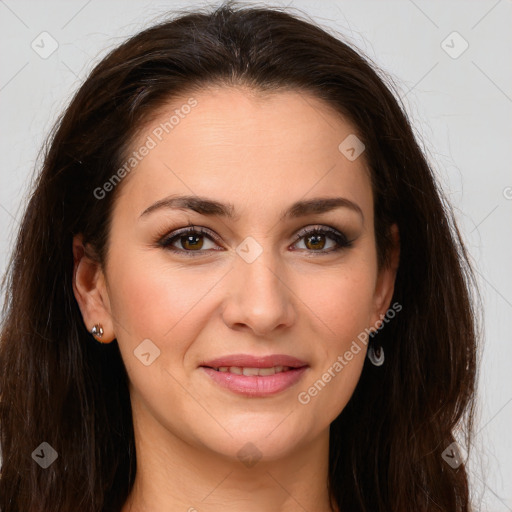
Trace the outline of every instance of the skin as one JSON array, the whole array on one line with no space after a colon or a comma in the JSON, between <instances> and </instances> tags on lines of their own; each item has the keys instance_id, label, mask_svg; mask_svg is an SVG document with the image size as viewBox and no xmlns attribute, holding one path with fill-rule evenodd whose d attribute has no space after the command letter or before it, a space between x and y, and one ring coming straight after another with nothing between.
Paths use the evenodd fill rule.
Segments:
<instances>
[{"instance_id":1,"label":"skin","mask_svg":"<svg viewBox=\"0 0 512 512\"><path fill-rule=\"evenodd\" d=\"M394 250L390 267L377 272L372 192L364 155L350 162L337 147L355 128L315 96L285 90L264 96L242 87L210 87L192 95L199 104L123 179L114 211L107 262L104 269L84 254L81 235L74 238L75 269L74 290L87 329L100 322L105 330L104 343L116 338L129 376L138 465L135 486L122 511L240 511L330 511L327 490L329 426L345 407L359 379L366 354L366 346L306 405L297 400L298 393L309 389L366 328L372 328L390 306L398 261L398 247ZM198 366L202 361L233 353L295 355L310 366L297 384L277 394L261 398L242 396L217 386ZM150 205L171 194L196 194L234 205L238 219L202 215L189 210L161 209L139 219L140 214ZM165 235L191 224L211 229L220 242L201 236L203 253L195 257L177 254L156 244ZM360 205L364 218L348 207L279 222L279 214L297 200L342 196ZM301 228L330 227L344 233L354 245L329 253L338 243L327 234L319 241L293 238ZM134 151L145 141L151 130L187 101L185 97L170 103L133 143ZM160 350L160 356L146 367L133 353L144 339L150 339ZM237 254L236 249L250 235L261 245L262 253L250 264ZM257 461L250 468L236 454L249 443ZM177 240L173 241L174 248L198 252Z\"/></svg>"}]
</instances>

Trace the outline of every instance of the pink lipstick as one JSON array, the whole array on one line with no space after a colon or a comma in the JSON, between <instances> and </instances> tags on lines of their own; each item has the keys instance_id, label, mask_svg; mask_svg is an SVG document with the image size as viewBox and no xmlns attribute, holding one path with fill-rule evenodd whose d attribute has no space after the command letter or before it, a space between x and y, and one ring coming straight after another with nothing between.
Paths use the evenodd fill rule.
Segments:
<instances>
[{"instance_id":1,"label":"pink lipstick","mask_svg":"<svg viewBox=\"0 0 512 512\"><path fill-rule=\"evenodd\" d=\"M279 354L264 356L255 356L244 354L235 354L221 357L201 363L200 367L212 380L221 386L238 394L254 397L263 397L276 394L294 385L302 376L309 366L306 362L295 357Z\"/></svg>"}]
</instances>

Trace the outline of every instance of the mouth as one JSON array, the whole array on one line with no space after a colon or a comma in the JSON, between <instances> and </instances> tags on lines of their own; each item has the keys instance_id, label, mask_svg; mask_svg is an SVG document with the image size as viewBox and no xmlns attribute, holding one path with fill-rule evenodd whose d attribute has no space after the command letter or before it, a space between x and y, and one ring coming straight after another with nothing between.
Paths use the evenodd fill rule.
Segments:
<instances>
[{"instance_id":1,"label":"mouth","mask_svg":"<svg viewBox=\"0 0 512 512\"><path fill-rule=\"evenodd\" d=\"M274 375L280 373L286 372L297 369L296 367L285 366L279 365L280 366L266 367L262 368L248 367L231 366L231 367L226 366L214 367L203 366L203 367L212 369L218 372L224 373L228 373L237 375L252 376L267 376ZM298 368L306 366L306 365L299 367Z\"/></svg>"},{"instance_id":2,"label":"mouth","mask_svg":"<svg viewBox=\"0 0 512 512\"><path fill-rule=\"evenodd\" d=\"M297 367L292 367L279 365L265 368L253 367L240 367L236 366L226 367L218 367L200 366L200 368L210 379L213 384L231 392L235 394L253 398L262 398L276 395L290 389L300 381L309 367L308 365Z\"/></svg>"}]
</instances>

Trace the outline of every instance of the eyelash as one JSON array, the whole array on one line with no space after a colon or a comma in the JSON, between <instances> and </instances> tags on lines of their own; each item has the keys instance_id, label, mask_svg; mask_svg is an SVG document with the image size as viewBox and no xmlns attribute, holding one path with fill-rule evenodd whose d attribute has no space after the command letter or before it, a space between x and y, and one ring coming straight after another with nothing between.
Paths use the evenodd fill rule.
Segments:
<instances>
[{"instance_id":1,"label":"eyelash","mask_svg":"<svg viewBox=\"0 0 512 512\"><path fill-rule=\"evenodd\" d=\"M190 225L189 227L180 229L169 234L158 241L158 245L174 253L186 255L188 257L196 257L212 250L207 250L187 251L183 249L179 249L172 246L172 243L177 239L192 234L197 234L206 236L218 244L218 239L207 229ZM322 235L327 235L338 244L337 248L326 250L305 250L315 255L323 255L336 252L351 247L354 240L347 240L345 235L330 227L315 227L302 229L295 237L294 245L303 238L307 236Z\"/></svg>"}]
</instances>

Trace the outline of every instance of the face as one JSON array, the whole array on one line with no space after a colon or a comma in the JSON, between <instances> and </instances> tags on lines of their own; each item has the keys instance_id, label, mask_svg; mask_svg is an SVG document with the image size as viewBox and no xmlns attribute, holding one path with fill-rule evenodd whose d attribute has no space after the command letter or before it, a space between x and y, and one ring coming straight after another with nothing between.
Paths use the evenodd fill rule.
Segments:
<instances>
[{"instance_id":1,"label":"face","mask_svg":"<svg viewBox=\"0 0 512 512\"><path fill-rule=\"evenodd\" d=\"M323 434L346 405L360 377L367 347L357 339L387 311L393 290L394 272L388 268L378 273L374 228L373 196L363 154L351 160L338 147L356 129L314 96L284 91L261 97L246 89L218 87L196 92L194 108L183 108L189 97L174 101L138 135L132 149L151 147L121 184L113 213L107 261L93 287L85 289L85 271L80 275L75 292L87 325L102 322L106 338L116 338L129 376L132 404L137 423L148 431L158 431L196 448L235 458L239 450L251 442L267 460L283 456ZM182 114L168 132L157 128L168 121L177 108ZM196 202L171 203L180 196L193 196ZM198 199L217 202L213 205L201 203Z\"/></svg>"}]
</instances>

